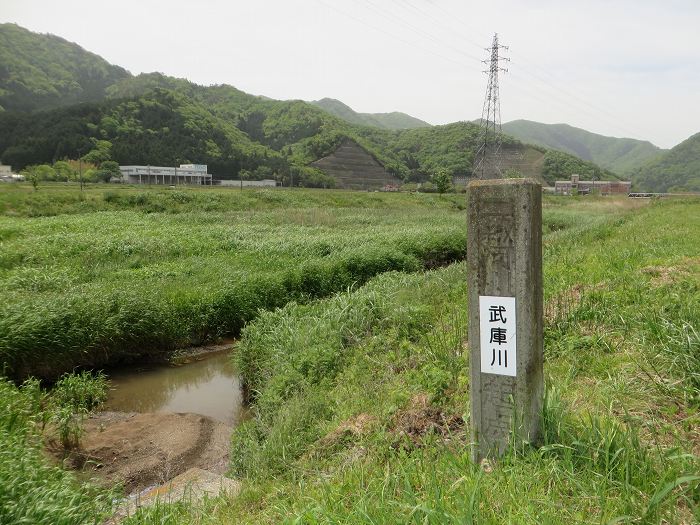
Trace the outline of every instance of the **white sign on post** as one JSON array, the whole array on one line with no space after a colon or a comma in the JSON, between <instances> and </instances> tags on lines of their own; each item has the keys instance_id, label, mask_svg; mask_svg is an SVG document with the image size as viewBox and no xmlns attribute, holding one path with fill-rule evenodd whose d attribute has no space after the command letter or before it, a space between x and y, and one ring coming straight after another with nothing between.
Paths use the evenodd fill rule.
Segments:
<instances>
[{"instance_id":1,"label":"white sign on post","mask_svg":"<svg viewBox=\"0 0 700 525\"><path fill-rule=\"evenodd\" d=\"M479 296L480 341L481 357L481 372L500 375L516 376L516 320L515 297Z\"/></svg>"}]
</instances>

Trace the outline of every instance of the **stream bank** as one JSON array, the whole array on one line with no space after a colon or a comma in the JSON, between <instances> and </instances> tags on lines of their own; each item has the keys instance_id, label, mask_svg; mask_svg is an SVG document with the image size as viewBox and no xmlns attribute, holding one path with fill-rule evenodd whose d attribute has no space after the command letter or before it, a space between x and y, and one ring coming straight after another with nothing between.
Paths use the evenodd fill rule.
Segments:
<instances>
[{"instance_id":1,"label":"stream bank","mask_svg":"<svg viewBox=\"0 0 700 525\"><path fill-rule=\"evenodd\" d=\"M146 413L102 412L95 414L84 422L84 430L79 449L70 452L65 464L89 477L94 478L101 484L109 487L122 485L125 494L134 494L152 486L161 484L194 467L218 474L224 474L228 468L231 427L202 414L184 413Z\"/></svg>"},{"instance_id":2,"label":"stream bank","mask_svg":"<svg viewBox=\"0 0 700 525\"><path fill-rule=\"evenodd\" d=\"M231 433L235 425L247 415L243 400L240 377L230 363L230 353L233 343L229 341L222 344L191 348L169 363L134 365L109 371L110 390L102 412L93 413L84 422L79 448L68 452L56 443L49 443L49 452L67 466L107 487L122 486L125 494L133 495L165 482L193 468L200 469L216 474L224 474L228 468Z\"/></svg>"}]
</instances>

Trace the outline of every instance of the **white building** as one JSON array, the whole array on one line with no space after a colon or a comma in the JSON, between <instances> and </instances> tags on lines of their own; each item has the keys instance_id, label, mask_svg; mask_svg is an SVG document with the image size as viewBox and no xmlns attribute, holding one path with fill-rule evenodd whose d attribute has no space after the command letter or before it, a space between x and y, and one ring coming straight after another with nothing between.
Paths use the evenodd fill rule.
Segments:
<instances>
[{"instance_id":1,"label":"white building","mask_svg":"<svg viewBox=\"0 0 700 525\"><path fill-rule=\"evenodd\" d=\"M11 166L7 165L0 164L0 181L5 182L17 182L25 180L23 176L12 172Z\"/></svg>"},{"instance_id":2,"label":"white building","mask_svg":"<svg viewBox=\"0 0 700 525\"><path fill-rule=\"evenodd\" d=\"M197 164L182 164L178 167L142 166L120 166L120 170L122 175L122 182L132 184L152 184L175 185L211 185L213 180L212 175L207 173L207 165Z\"/></svg>"},{"instance_id":3,"label":"white building","mask_svg":"<svg viewBox=\"0 0 700 525\"><path fill-rule=\"evenodd\" d=\"M227 187L277 187L277 181L273 179L253 180L233 180L224 179L220 180L216 180L214 184Z\"/></svg>"}]
</instances>

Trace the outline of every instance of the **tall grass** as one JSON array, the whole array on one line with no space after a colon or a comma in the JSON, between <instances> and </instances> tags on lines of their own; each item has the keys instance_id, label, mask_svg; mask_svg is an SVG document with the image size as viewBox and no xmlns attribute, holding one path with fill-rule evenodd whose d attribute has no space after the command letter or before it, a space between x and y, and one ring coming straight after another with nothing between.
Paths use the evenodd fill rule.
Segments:
<instances>
[{"instance_id":1,"label":"tall grass","mask_svg":"<svg viewBox=\"0 0 700 525\"><path fill-rule=\"evenodd\" d=\"M409 341L429 329L436 306L433 302L436 289L446 285L451 287L454 295L464 296L465 284L457 276L464 276L464 265L449 268L450 281L437 274L428 279L421 275L387 274L355 292L340 294L329 300L305 305L293 304L276 311L263 314L244 330L235 361L255 402L255 418L236 428L231 457L235 473L257 478L283 473L290 463L308 450L308 446L320 437L326 422L336 412L324 393L351 364L356 364L358 345L375 332L382 333L388 330L397 338ZM420 360L439 372L436 362L448 369L456 369L462 358L461 353L443 352L443 347L433 338L429 350ZM429 377L429 384L439 395L451 382L451 376L440 374ZM385 349L380 346L372 351L380 354ZM455 320L463 329L466 321ZM378 355L377 359L383 363L387 357Z\"/></svg>"},{"instance_id":2,"label":"tall grass","mask_svg":"<svg viewBox=\"0 0 700 525\"><path fill-rule=\"evenodd\" d=\"M0 361L15 378L32 374L54 378L79 366L96 367L162 355L176 349L235 334L261 310L270 310L293 301L302 302L360 285L376 274L392 270L411 271L440 266L464 258L466 239L460 197L311 191L152 190L113 188L99 208L82 209L85 202L104 200L102 193L91 189L84 200L55 217L25 218L0 217L0 281L4 300L0 305ZM545 230L559 234L605 218L584 216L579 211L556 208L545 213ZM5 189L0 196L21 211L35 197L20 189ZM71 192L57 186L48 191L59 202ZM149 214L148 205L161 202L162 210Z\"/></svg>"},{"instance_id":3,"label":"tall grass","mask_svg":"<svg viewBox=\"0 0 700 525\"><path fill-rule=\"evenodd\" d=\"M554 228L545 238L545 270L548 301L569 295L565 310L548 319L546 347L548 392L543 412L544 446L537 448L515 442L507 456L483 469L471 462L468 431L437 426L406 441L395 425L406 417L461 416L468 423L468 360L461 346L466 331L465 299L463 266L458 265L421 275L383 275L358 290L306 305L292 305L261 316L244 330L236 360L253 391L253 419L237 429L232 440L232 472L246 479L241 497L218 507L217 519L251 523L289 521L320 523L689 523L700 521L700 459L696 454L700 420L693 396L698 319L698 267L692 262L700 253L698 216L684 203L670 203L637 211L634 215L585 218L566 228ZM680 268L667 281L655 282L645 269L651 266ZM414 400L426 395L431 404L423 410ZM358 420L374 422L363 430L352 426ZM193 509L191 516L206 515L211 510Z\"/></svg>"},{"instance_id":4,"label":"tall grass","mask_svg":"<svg viewBox=\"0 0 700 525\"><path fill-rule=\"evenodd\" d=\"M129 190L99 206L123 206L118 211L48 218L0 220L0 237L11 250L0 255L1 279L9 285L16 322L30 318L26 341L13 331L12 345L1 347L21 365L39 366L37 339L46 354L63 355L71 364L86 348L89 359L138 356L138 345L166 348L242 329L236 361L250 390L253 417L235 430L232 440L231 473L246 478L239 498L144 510L131 523L280 523L690 523L700 521L700 462L696 453L700 416L697 407L698 268L700 216L692 203L664 203L629 210L617 201L573 199L548 200L545 212L545 297L551 309L545 332L548 397L543 410L545 445L539 448L515 442L507 456L482 468L470 460L466 287L463 263L427 272L400 273L439 265L460 258L464 244L462 217L447 200L412 205L406 197L376 196L391 203L389 212L362 205L366 196L342 196L347 207L330 209L299 204L283 209L302 194L272 193L254 197L269 206L262 211L230 211L232 197L212 193L211 201L179 196L162 211L148 208L171 196L129 197ZM662 280L645 270L650 267L679 269ZM207 205L219 211L203 215L186 207Z\"/></svg>"},{"instance_id":5,"label":"tall grass","mask_svg":"<svg viewBox=\"0 0 700 525\"><path fill-rule=\"evenodd\" d=\"M441 196L426 194L411 194L369 193L339 190L273 189L246 188L243 192L236 189L183 187L172 189L158 187L88 184L82 193L77 184L45 183L39 192L35 192L30 184L3 185L0 192L0 213L8 216L41 217L68 214L81 214L99 211L114 211L133 210L145 213L160 213L223 212L288 208L298 209L319 208L357 208L390 209L394 208L435 209L464 208L464 196L449 194Z\"/></svg>"},{"instance_id":6,"label":"tall grass","mask_svg":"<svg viewBox=\"0 0 700 525\"><path fill-rule=\"evenodd\" d=\"M0 218L0 283L6 294L0 308L0 360L15 378L33 374L53 378L78 366L98 366L152 356L226 335L234 335L261 310L273 309L292 301L302 302L362 284L374 275L391 270L410 271L447 264L464 256L466 235L450 200L429 199L368 194L305 192L244 192L208 191L132 193L126 190L107 200L110 207L116 202L124 204L123 212L81 213L34 219ZM143 213L138 202L157 202L174 198L175 213ZM310 207L314 203L335 204L337 200L343 206L325 209ZM221 201L220 212L202 211ZM263 208L235 210L265 202ZM387 210L375 208L388 202Z\"/></svg>"},{"instance_id":7,"label":"tall grass","mask_svg":"<svg viewBox=\"0 0 700 525\"><path fill-rule=\"evenodd\" d=\"M75 415L71 402L64 404L65 396L42 392L36 380L27 381L20 389L4 378L0 378L0 398L3 409L0 415L0 524L18 524L22 523L68 525L102 522L111 505L109 495L88 484L78 482L74 476L58 467L50 465L42 451L42 439L41 430L53 415L62 414ZM70 399L76 400L76 396L84 399L103 389L99 384L92 385L86 376L80 378L64 377L63 386L72 383ZM87 388L82 395L77 382Z\"/></svg>"}]
</instances>

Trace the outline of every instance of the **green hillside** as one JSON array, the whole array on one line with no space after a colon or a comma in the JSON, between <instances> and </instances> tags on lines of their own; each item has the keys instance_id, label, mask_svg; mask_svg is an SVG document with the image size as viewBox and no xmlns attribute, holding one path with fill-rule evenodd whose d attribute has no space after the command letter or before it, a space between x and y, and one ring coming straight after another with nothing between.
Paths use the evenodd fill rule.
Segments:
<instances>
[{"instance_id":1,"label":"green hillside","mask_svg":"<svg viewBox=\"0 0 700 525\"><path fill-rule=\"evenodd\" d=\"M276 178L286 185L292 179L303 186L332 186L333 182L308 164L331 153L346 138L353 139L384 165L388 171L406 182L425 182L439 168L446 168L454 176L470 176L480 128L476 124L463 122L410 130L394 131L352 125L304 102L263 100L243 93L229 86L204 87L164 76L161 83L174 89L148 86L138 95L32 113L0 113L0 159L18 170L32 164L48 164L64 159L76 159L90 150L95 140L108 140L112 145L112 158L120 164L176 165L180 163L206 163L217 178ZM525 145L510 137L505 137L503 169L551 183L574 172L595 174L596 178L615 178L596 165L567 154Z\"/></svg>"},{"instance_id":2,"label":"green hillside","mask_svg":"<svg viewBox=\"0 0 700 525\"><path fill-rule=\"evenodd\" d=\"M120 164L176 165L180 163L206 163L216 178L276 178L280 183L332 188L336 180L309 164L332 153L347 138L354 140L396 177L406 182L427 182L438 169L446 168L452 176L469 177L479 142L477 124L461 122L435 127L401 113L363 115L336 101L327 98L314 104L298 100L281 101L250 95L229 85L201 86L185 80L154 73L133 76L75 45L53 36L35 34L14 25L4 25L2 34L7 44L0 56L0 70L13 72L13 81L5 84L3 95L17 111L0 112L0 160L16 169L85 157L100 142L109 154L94 165L109 180L109 169L101 163L109 161L113 171ZM550 183L573 172L595 174L598 178L615 177L593 164L563 153L556 153L506 137L504 143L502 168L512 176L518 173ZM37 84L38 70L55 91L24 88ZM41 167L40 173L51 173L51 167ZM9 56L6 49L20 50ZM409 126L415 129L385 129Z\"/></svg>"},{"instance_id":3,"label":"green hillside","mask_svg":"<svg viewBox=\"0 0 700 525\"><path fill-rule=\"evenodd\" d=\"M503 124L503 131L527 143L535 144L575 155L582 159L594 162L602 167L620 174L624 174L642 165L647 161L657 156L664 151L649 142L626 138L607 137L565 124L546 124L525 120L517 120Z\"/></svg>"},{"instance_id":4,"label":"green hillside","mask_svg":"<svg viewBox=\"0 0 700 525\"><path fill-rule=\"evenodd\" d=\"M49 164L62 159L76 159L91 149L94 140L106 140L112 143L112 157L119 163L165 165L192 162L209 164L211 173L220 178L235 178L244 169L251 178L276 176L285 184L291 171L296 171L294 179L300 181L300 172L309 163L330 153L348 136L359 143L393 173L408 181L425 181L437 166L447 167L456 175L469 174L479 129L474 124L457 124L419 130L406 134L353 126L303 102L283 102L259 100L243 106L224 97L216 104L208 104L209 88L192 87L198 93L188 96L184 90L149 89L142 95L98 103L82 104L40 112L0 114L0 159L18 170L32 164ZM221 87L219 93L235 95L234 88Z\"/></svg>"},{"instance_id":5,"label":"green hillside","mask_svg":"<svg viewBox=\"0 0 700 525\"><path fill-rule=\"evenodd\" d=\"M14 24L0 24L0 106L6 110L28 111L55 107L79 102L103 100L107 86L130 75L125 69L110 64L100 57L87 51L75 44L53 35L36 34Z\"/></svg>"},{"instance_id":6,"label":"green hillside","mask_svg":"<svg viewBox=\"0 0 700 525\"><path fill-rule=\"evenodd\" d=\"M242 169L255 169L261 165L277 170L285 163L279 153L253 141L233 124L217 116L199 104L177 92L160 89L155 89L140 97L72 106L31 114L0 114L0 149L3 161L19 169L30 164L51 163L61 159L75 159L93 148L91 139L111 141L112 145L112 158L121 164L176 165L180 163L200 162L209 164L218 175L236 174Z\"/></svg>"},{"instance_id":7,"label":"green hillside","mask_svg":"<svg viewBox=\"0 0 700 525\"><path fill-rule=\"evenodd\" d=\"M396 130L403 129L410 129L431 126L426 122L401 112L379 113L358 113L342 102L338 100L330 98L324 98L310 103L328 112L353 124L376 127L384 129Z\"/></svg>"},{"instance_id":8,"label":"green hillside","mask_svg":"<svg viewBox=\"0 0 700 525\"><path fill-rule=\"evenodd\" d=\"M658 192L689 191L700 192L700 133L697 133L657 158L650 161L643 166L632 172L632 179L636 186L641 190Z\"/></svg>"}]
</instances>

